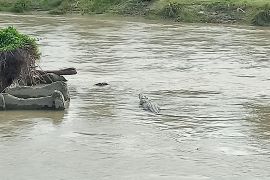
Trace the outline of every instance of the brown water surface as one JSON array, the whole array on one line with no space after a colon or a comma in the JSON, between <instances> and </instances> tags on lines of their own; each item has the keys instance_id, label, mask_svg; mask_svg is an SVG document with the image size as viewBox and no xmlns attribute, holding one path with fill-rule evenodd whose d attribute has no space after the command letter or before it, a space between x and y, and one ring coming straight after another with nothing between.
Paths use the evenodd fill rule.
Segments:
<instances>
[{"instance_id":1,"label":"brown water surface","mask_svg":"<svg viewBox=\"0 0 270 180\"><path fill-rule=\"evenodd\" d=\"M56 69L66 67L76 67L79 73L75 76L67 76L71 97L70 107L64 112L42 111L22 111L0 112L0 180L78 180L100 179L131 180L159 180L246 179L270 179L270 41L270 29L244 26L232 26L197 24L177 24L160 22L92 17L63 17L37 16L2 14L0 18L0 26L5 27L11 25L26 33L38 38L42 56L40 64L43 69ZM139 106L138 95L142 91L162 107L162 115L156 116L142 110ZM111 85L104 87L93 86L99 82L106 82Z\"/></svg>"}]
</instances>

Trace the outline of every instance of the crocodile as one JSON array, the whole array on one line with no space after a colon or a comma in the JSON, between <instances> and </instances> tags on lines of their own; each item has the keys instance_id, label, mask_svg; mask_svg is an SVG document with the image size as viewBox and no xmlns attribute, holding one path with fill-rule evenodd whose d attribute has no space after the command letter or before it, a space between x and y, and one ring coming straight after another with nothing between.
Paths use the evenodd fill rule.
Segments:
<instances>
[{"instance_id":1,"label":"crocodile","mask_svg":"<svg viewBox=\"0 0 270 180\"><path fill-rule=\"evenodd\" d=\"M139 94L140 104L144 110L151 112L155 114L159 114L160 112L160 108L158 104L154 102L150 99L141 93Z\"/></svg>"}]
</instances>

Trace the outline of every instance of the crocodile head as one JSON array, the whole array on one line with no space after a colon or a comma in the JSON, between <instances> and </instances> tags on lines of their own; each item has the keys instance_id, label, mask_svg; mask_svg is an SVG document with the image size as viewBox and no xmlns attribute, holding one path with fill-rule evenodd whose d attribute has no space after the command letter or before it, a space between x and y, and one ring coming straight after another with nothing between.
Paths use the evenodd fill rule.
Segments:
<instances>
[{"instance_id":1,"label":"crocodile head","mask_svg":"<svg viewBox=\"0 0 270 180\"><path fill-rule=\"evenodd\" d=\"M141 93L139 94L140 104L141 105L145 103L149 100L146 96Z\"/></svg>"}]
</instances>

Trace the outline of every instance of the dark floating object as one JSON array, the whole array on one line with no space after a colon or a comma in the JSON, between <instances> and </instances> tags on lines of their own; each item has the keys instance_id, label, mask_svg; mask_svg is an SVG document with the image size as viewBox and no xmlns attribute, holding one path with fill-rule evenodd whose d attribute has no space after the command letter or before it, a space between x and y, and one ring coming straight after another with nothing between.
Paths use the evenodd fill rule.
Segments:
<instances>
[{"instance_id":1,"label":"dark floating object","mask_svg":"<svg viewBox=\"0 0 270 180\"><path fill-rule=\"evenodd\" d=\"M157 104L149 99L149 98L144 95L140 93L139 95L140 103L140 104L144 110L151 112L155 114L159 114L160 110L160 107L157 105L159 104Z\"/></svg>"},{"instance_id":2,"label":"dark floating object","mask_svg":"<svg viewBox=\"0 0 270 180\"><path fill-rule=\"evenodd\" d=\"M97 86L105 86L110 85L108 83L104 82L95 84Z\"/></svg>"}]
</instances>

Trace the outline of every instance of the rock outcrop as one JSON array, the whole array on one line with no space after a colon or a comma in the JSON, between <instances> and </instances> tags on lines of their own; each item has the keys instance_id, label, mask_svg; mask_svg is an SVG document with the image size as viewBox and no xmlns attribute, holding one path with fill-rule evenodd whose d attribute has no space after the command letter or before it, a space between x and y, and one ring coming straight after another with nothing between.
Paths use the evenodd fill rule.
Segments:
<instances>
[{"instance_id":1,"label":"rock outcrop","mask_svg":"<svg viewBox=\"0 0 270 180\"><path fill-rule=\"evenodd\" d=\"M11 87L7 89L5 93L0 93L0 110L63 110L65 109L70 98L66 82L62 82L58 81L60 82L55 82L50 84L31 86L21 86Z\"/></svg>"}]
</instances>

